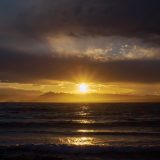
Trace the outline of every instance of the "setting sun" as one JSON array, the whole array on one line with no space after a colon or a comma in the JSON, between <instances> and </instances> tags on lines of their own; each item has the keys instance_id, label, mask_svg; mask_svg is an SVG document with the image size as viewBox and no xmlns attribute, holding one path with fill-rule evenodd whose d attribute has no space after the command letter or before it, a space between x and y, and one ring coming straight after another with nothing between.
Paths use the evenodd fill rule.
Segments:
<instances>
[{"instance_id":1,"label":"setting sun","mask_svg":"<svg viewBox=\"0 0 160 160\"><path fill-rule=\"evenodd\" d=\"M81 83L79 86L79 91L82 93L87 93L89 90L88 85L84 83Z\"/></svg>"}]
</instances>

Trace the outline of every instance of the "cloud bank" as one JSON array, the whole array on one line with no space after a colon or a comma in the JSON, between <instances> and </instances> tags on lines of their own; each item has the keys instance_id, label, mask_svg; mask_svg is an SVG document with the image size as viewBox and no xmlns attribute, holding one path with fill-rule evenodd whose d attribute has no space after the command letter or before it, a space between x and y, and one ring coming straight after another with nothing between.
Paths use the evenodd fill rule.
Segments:
<instances>
[{"instance_id":1,"label":"cloud bank","mask_svg":"<svg viewBox=\"0 0 160 160\"><path fill-rule=\"evenodd\" d=\"M151 82L149 83L156 82L160 82L160 76L159 72L160 68L160 60L130 60L106 61L104 62L91 60L85 57L81 58L69 57L61 58L63 57L55 57L47 55L40 55L23 53L16 50L16 51L11 50L7 50L0 48L0 77L1 81L7 82L28 82L42 80L60 80L73 81L76 75L81 74L81 78L86 74L90 77L95 81L110 82L146 82L144 83Z\"/></svg>"},{"instance_id":2,"label":"cloud bank","mask_svg":"<svg viewBox=\"0 0 160 160\"><path fill-rule=\"evenodd\" d=\"M160 68L160 12L159 8L160 4L160 0L123 0L119 1L115 0L43 0L20 0L0 0L0 80L3 82L36 82L40 80L60 80L73 81L76 74L90 74L94 81L109 82L131 82L156 83L160 83L160 76L159 72Z\"/></svg>"}]
</instances>

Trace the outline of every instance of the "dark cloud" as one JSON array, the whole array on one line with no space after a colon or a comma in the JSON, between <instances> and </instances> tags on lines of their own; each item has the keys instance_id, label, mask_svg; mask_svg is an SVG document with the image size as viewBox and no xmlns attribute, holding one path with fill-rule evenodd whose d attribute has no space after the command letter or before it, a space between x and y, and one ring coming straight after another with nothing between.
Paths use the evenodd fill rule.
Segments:
<instances>
[{"instance_id":1,"label":"dark cloud","mask_svg":"<svg viewBox=\"0 0 160 160\"><path fill-rule=\"evenodd\" d=\"M159 48L160 40L160 12L159 8L160 4L160 0L33 0L0 0L0 80L4 81L19 82L32 82L45 79L54 80L73 80L77 73L92 75L94 80L100 81L113 82L123 81L124 82L160 82L160 76L159 72L160 68L160 60L144 60L142 57L141 60L130 60L101 62L90 60L89 58L63 57L56 56L59 55L51 49L46 37L54 37L57 35L65 35L77 37L83 36L84 41L87 36L95 38L95 36L114 36L120 39L123 37L136 38L142 39L145 42L152 42L150 46Z\"/></svg>"},{"instance_id":2,"label":"dark cloud","mask_svg":"<svg viewBox=\"0 0 160 160\"><path fill-rule=\"evenodd\" d=\"M66 34L74 36L84 35L88 36L99 35L112 35L138 37L147 39L155 41L159 41L155 35L160 35L160 9L159 11L160 1L158 0L123 0L119 1L115 0L56 0L44 0L24 1L14 0L11 2L8 0L1 0L1 17L3 20L3 26L24 34L28 34L34 36L41 36L41 34Z\"/></svg>"},{"instance_id":3,"label":"dark cloud","mask_svg":"<svg viewBox=\"0 0 160 160\"><path fill-rule=\"evenodd\" d=\"M160 60L131 60L115 61L101 62L90 60L87 58L78 58L72 57L69 58L55 57L43 54L39 55L26 54L21 52L0 48L0 80L7 82L36 82L40 80L57 80L74 81L79 75L83 76L87 75L92 81L109 82L141 82L145 83L160 82L160 76L159 72L160 68Z\"/></svg>"}]
</instances>

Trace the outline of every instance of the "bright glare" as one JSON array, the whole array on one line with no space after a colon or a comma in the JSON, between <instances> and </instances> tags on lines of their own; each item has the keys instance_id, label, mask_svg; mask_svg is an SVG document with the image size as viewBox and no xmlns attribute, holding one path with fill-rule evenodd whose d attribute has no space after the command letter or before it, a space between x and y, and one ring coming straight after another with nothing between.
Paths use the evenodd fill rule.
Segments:
<instances>
[{"instance_id":1,"label":"bright glare","mask_svg":"<svg viewBox=\"0 0 160 160\"><path fill-rule=\"evenodd\" d=\"M79 91L82 93L87 93L88 91L88 85L84 83L83 83L79 85Z\"/></svg>"}]
</instances>

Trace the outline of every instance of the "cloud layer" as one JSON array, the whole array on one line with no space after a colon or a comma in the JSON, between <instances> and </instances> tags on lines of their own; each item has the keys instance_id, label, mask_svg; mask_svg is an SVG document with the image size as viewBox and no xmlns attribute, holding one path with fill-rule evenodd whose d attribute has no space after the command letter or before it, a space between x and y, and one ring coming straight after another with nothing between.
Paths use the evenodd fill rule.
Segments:
<instances>
[{"instance_id":1,"label":"cloud layer","mask_svg":"<svg viewBox=\"0 0 160 160\"><path fill-rule=\"evenodd\" d=\"M133 0L124 0L120 1L114 0L56 0L46 0L24 1L14 0L11 2L8 0L1 0L1 24L11 30L14 30L18 32L28 33L33 35L36 34L46 34L50 33L56 34L60 34L64 33L72 35L115 35L126 36L141 37L149 35L159 35L160 33L159 24L160 26L160 14L159 7L160 3L159 0ZM152 39L157 38L153 37L146 37Z\"/></svg>"},{"instance_id":2,"label":"cloud layer","mask_svg":"<svg viewBox=\"0 0 160 160\"><path fill-rule=\"evenodd\" d=\"M0 0L0 80L7 82L36 82L40 80L59 80L74 81L75 74L86 74L95 81L112 82L131 82L156 83L160 82L160 76L159 72L160 68L160 12L159 8L160 4L160 0L123 0L119 1L115 0L43 0L12 0Z\"/></svg>"},{"instance_id":3,"label":"cloud layer","mask_svg":"<svg viewBox=\"0 0 160 160\"><path fill-rule=\"evenodd\" d=\"M75 77L80 75L82 79L86 75L94 81L113 82L160 82L160 76L159 72L160 68L160 60L131 60L107 61L103 62L99 61L94 61L84 57L83 58L67 57L64 58L60 57L55 57L47 55L40 55L23 53L16 50L17 51L2 49L1 47L0 51L1 55L0 62L0 80L7 82L32 82L40 80L60 80L73 81Z\"/></svg>"}]
</instances>

